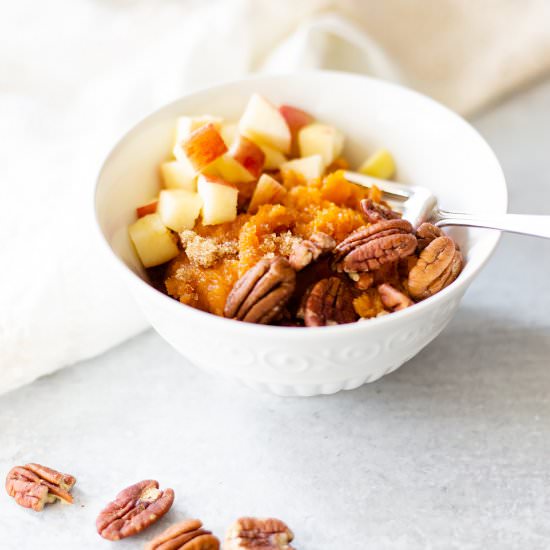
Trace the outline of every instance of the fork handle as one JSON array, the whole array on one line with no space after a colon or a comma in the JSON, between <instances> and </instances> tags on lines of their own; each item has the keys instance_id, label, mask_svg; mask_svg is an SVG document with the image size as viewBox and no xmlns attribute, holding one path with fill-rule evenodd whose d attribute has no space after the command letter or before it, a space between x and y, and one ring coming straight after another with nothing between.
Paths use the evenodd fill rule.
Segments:
<instances>
[{"instance_id":1,"label":"fork handle","mask_svg":"<svg viewBox=\"0 0 550 550\"><path fill-rule=\"evenodd\" d=\"M440 226L447 226L451 225L460 226L466 226L486 228L546 238L550 238L550 215L537 215L507 214L488 216L460 213L453 213L439 210L435 218L435 225Z\"/></svg>"}]
</instances>

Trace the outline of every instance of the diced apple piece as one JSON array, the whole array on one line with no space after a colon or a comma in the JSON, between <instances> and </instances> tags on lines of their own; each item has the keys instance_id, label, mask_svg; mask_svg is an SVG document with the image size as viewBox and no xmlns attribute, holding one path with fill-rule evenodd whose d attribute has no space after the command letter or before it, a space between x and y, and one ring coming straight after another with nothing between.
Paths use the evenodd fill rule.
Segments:
<instances>
[{"instance_id":1,"label":"diced apple piece","mask_svg":"<svg viewBox=\"0 0 550 550\"><path fill-rule=\"evenodd\" d=\"M178 255L179 250L172 234L169 230L162 222L158 213L153 213L140 218L129 227L129 234L138 255L144 267L151 267L160 265L172 259Z\"/></svg>"},{"instance_id":2,"label":"diced apple piece","mask_svg":"<svg viewBox=\"0 0 550 550\"><path fill-rule=\"evenodd\" d=\"M263 174L260 178L257 184L253 194L248 208L248 212L253 214L257 211L258 207L264 204L274 204L278 203L283 199L287 192L285 188L276 180L267 174Z\"/></svg>"},{"instance_id":3,"label":"diced apple piece","mask_svg":"<svg viewBox=\"0 0 550 550\"><path fill-rule=\"evenodd\" d=\"M275 170L279 169L281 165L287 161L287 157L277 150L267 145L259 144L259 146L262 150L265 156L264 167L265 170Z\"/></svg>"},{"instance_id":4,"label":"diced apple piece","mask_svg":"<svg viewBox=\"0 0 550 550\"><path fill-rule=\"evenodd\" d=\"M325 167L324 161L320 154L317 154L306 157L292 160L281 165L281 171L284 172L290 171L298 174L302 176L307 180L318 178L322 177Z\"/></svg>"},{"instance_id":5,"label":"diced apple piece","mask_svg":"<svg viewBox=\"0 0 550 550\"><path fill-rule=\"evenodd\" d=\"M261 148L246 137L239 135L234 142L228 153L219 158L202 173L209 175L219 175L225 180L231 183L241 183L251 182L257 180L261 173L264 166L265 155Z\"/></svg>"},{"instance_id":6,"label":"diced apple piece","mask_svg":"<svg viewBox=\"0 0 550 550\"><path fill-rule=\"evenodd\" d=\"M241 134L256 142L268 145L284 153L289 153L291 144L291 135L290 130L283 116L278 109L264 98L258 94L253 94L250 99L239 122L239 130Z\"/></svg>"},{"instance_id":7,"label":"diced apple piece","mask_svg":"<svg viewBox=\"0 0 550 550\"><path fill-rule=\"evenodd\" d=\"M197 172L201 171L220 156L227 152L227 148L220 134L212 123L208 123L192 132L187 141L184 142L183 147L184 151L192 166Z\"/></svg>"},{"instance_id":8,"label":"diced apple piece","mask_svg":"<svg viewBox=\"0 0 550 550\"><path fill-rule=\"evenodd\" d=\"M291 133L291 137L292 141L291 148L294 155L299 155L299 149L297 141L297 136L300 129L314 122L314 117L308 113L295 107L287 105L281 105L279 108L280 113L282 114L286 121Z\"/></svg>"},{"instance_id":9,"label":"diced apple piece","mask_svg":"<svg viewBox=\"0 0 550 550\"><path fill-rule=\"evenodd\" d=\"M235 123L226 123L221 125L220 134L225 143L228 148L230 148L238 134L238 125Z\"/></svg>"},{"instance_id":10,"label":"diced apple piece","mask_svg":"<svg viewBox=\"0 0 550 550\"><path fill-rule=\"evenodd\" d=\"M198 192L202 200L202 221L204 225L215 225L232 221L236 218L237 214L238 188L234 185L220 178L201 174L198 179Z\"/></svg>"},{"instance_id":11,"label":"diced apple piece","mask_svg":"<svg viewBox=\"0 0 550 550\"><path fill-rule=\"evenodd\" d=\"M305 157L317 154L322 156L325 167L329 165L341 154L344 144L344 135L338 130L331 126L319 123L314 123L304 127L299 131L298 140L300 152L300 156Z\"/></svg>"},{"instance_id":12,"label":"diced apple piece","mask_svg":"<svg viewBox=\"0 0 550 550\"><path fill-rule=\"evenodd\" d=\"M363 174L382 179L390 179L395 174L396 166L393 157L390 152L385 149L380 149L364 161L362 165L359 167L358 171Z\"/></svg>"},{"instance_id":13,"label":"diced apple piece","mask_svg":"<svg viewBox=\"0 0 550 550\"><path fill-rule=\"evenodd\" d=\"M161 164L160 168L162 180L164 187L168 189L184 189L190 191L196 191L196 175L194 170L188 159L184 156L178 160L166 162Z\"/></svg>"},{"instance_id":14,"label":"diced apple piece","mask_svg":"<svg viewBox=\"0 0 550 550\"><path fill-rule=\"evenodd\" d=\"M238 163L242 166L249 175L249 181L257 179L261 175L264 165L265 155L261 148L255 143L244 136L239 135L234 142L229 151L229 155Z\"/></svg>"},{"instance_id":15,"label":"diced apple piece","mask_svg":"<svg viewBox=\"0 0 550 550\"><path fill-rule=\"evenodd\" d=\"M170 190L164 190L160 192L158 208L159 215L164 225L178 233L186 229L192 229L201 211L202 203L201 197L196 193L181 189L172 189Z\"/></svg>"},{"instance_id":16,"label":"diced apple piece","mask_svg":"<svg viewBox=\"0 0 550 550\"><path fill-rule=\"evenodd\" d=\"M136 208L136 213L138 218L144 217L145 216L149 214L155 213L157 210L158 201L159 200L155 199L143 205Z\"/></svg>"},{"instance_id":17,"label":"diced apple piece","mask_svg":"<svg viewBox=\"0 0 550 550\"><path fill-rule=\"evenodd\" d=\"M226 153L220 157L203 171L203 174L209 176L220 177L230 183L234 183L254 181L256 178L252 177L248 171L228 153Z\"/></svg>"},{"instance_id":18,"label":"diced apple piece","mask_svg":"<svg viewBox=\"0 0 550 550\"><path fill-rule=\"evenodd\" d=\"M183 143L187 140L194 131L203 126L211 122L217 130L221 130L223 119L209 115L202 115L200 116L186 116L178 117L176 124L175 139L173 150L174 157L180 160L180 157L185 155L182 147Z\"/></svg>"}]
</instances>

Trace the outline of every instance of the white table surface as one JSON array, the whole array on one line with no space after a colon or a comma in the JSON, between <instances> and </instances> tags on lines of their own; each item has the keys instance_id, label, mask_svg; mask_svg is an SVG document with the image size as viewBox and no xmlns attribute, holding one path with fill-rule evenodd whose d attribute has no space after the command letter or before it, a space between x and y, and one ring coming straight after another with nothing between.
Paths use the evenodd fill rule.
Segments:
<instances>
[{"instance_id":1,"label":"white table surface","mask_svg":"<svg viewBox=\"0 0 550 550\"><path fill-rule=\"evenodd\" d=\"M0 549L90 549L111 547L94 532L96 514L123 486L151 477L176 490L176 501L170 513L147 533L115 544L120 549L138 548L172 521L197 516L219 536L238 515L272 515L284 519L295 530L297 550L546 549L550 548L550 241L506 235L492 262L469 291L458 314L441 336L401 369L371 385L327 397L289 399L262 394L196 370L151 331L97 358L64 370L0 398L0 475L5 475L11 466L34 460L76 475L75 506L52 505L40 514L20 508L4 494L0 494ZM550 214L550 85L549 81L498 106L474 122L500 157L509 184L513 211Z\"/></svg>"}]
</instances>

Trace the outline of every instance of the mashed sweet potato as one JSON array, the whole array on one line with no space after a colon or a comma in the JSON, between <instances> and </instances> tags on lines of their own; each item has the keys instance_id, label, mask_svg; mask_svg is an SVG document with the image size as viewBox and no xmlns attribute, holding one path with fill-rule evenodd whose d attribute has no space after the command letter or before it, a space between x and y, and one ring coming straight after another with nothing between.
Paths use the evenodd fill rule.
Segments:
<instances>
[{"instance_id":1,"label":"mashed sweet potato","mask_svg":"<svg viewBox=\"0 0 550 550\"><path fill-rule=\"evenodd\" d=\"M338 243L358 227L367 223L359 207L360 200L368 197L380 202L380 192L376 189L370 191L349 183L344 179L342 171L334 171L322 179L308 182L292 173L281 175L281 182L288 192L279 204L261 205L256 214L240 213L234 222L211 226L198 225L193 229L197 235L219 245L219 255L205 268L205 262L192 261L184 251L168 265L164 282L168 294L185 304L218 315L222 315L227 296L237 279L262 258L277 255L288 256L294 242L301 238L308 238L317 230L334 237ZM208 258L212 257L212 249L210 245ZM248 195L248 189L243 189L243 194Z\"/></svg>"}]
</instances>

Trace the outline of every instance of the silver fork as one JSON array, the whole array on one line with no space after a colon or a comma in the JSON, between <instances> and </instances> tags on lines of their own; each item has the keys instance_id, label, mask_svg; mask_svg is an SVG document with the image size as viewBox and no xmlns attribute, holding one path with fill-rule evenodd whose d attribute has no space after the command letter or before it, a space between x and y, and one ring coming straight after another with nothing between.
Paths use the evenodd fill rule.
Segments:
<instances>
[{"instance_id":1,"label":"silver fork","mask_svg":"<svg viewBox=\"0 0 550 550\"><path fill-rule=\"evenodd\" d=\"M435 195L426 187L415 185L406 185L391 181L383 180L351 171L345 171L345 178L351 182L369 188L375 185L383 192L384 198L394 209L402 213L404 219L408 220L416 228L422 223L428 221L438 226L467 226L493 229L527 235L550 238L550 215L497 214L493 215L482 215L451 212L439 209Z\"/></svg>"}]
</instances>

